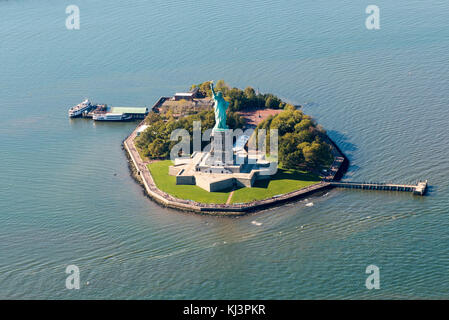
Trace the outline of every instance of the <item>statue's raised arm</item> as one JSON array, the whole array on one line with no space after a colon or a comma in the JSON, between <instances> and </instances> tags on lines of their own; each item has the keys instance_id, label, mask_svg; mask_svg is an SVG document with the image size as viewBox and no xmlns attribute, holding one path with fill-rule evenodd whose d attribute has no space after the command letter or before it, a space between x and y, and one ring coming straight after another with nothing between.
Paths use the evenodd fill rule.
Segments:
<instances>
[{"instance_id":1,"label":"statue's raised arm","mask_svg":"<svg viewBox=\"0 0 449 320\"><path fill-rule=\"evenodd\" d=\"M214 90L213 80L212 82L211 80L210 85L213 97L216 98L216 94Z\"/></svg>"}]
</instances>

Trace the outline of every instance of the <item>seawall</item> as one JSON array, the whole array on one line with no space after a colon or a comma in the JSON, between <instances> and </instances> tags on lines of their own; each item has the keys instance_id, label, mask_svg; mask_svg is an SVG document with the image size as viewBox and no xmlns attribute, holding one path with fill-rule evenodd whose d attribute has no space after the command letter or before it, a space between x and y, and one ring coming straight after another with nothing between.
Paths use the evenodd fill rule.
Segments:
<instances>
[{"instance_id":1,"label":"seawall","mask_svg":"<svg viewBox=\"0 0 449 320\"><path fill-rule=\"evenodd\" d=\"M124 140L123 145L130 163L129 166L134 179L143 186L146 194L152 199L164 206L181 210L195 212L203 214L214 215L239 216L252 212L266 209L304 198L312 194L324 191L332 187L331 183L325 180L305 188L263 200L260 200L242 204L208 204L176 198L168 194L157 188L147 166L141 158L134 144L134 139L137 135L137 131L143 123L143 120L128 138ZM344 174L349 164L349 161L332 140L326 136L326 140L333 146L334 161L332 168L333 180L340 179Z\"/></svg>"}]
</instances>

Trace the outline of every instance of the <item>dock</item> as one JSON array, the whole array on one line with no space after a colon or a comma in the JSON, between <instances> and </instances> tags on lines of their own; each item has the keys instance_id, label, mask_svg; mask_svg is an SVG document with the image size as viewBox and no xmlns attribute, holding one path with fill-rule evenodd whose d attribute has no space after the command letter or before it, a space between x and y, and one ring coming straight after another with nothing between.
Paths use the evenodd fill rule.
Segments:
<instances>
[{"instance_id":1,"label":"dock","mask_svg":"<svg viewBox=\"0 0 449 320\"><path fill-rule=\"evenodd\" d=\"M323 178L323 182L327 182L330 188L331 187L353 189L389 191L411 192L415 195L423 196L426 194L428 187L428 180L420 181L415 184L378 183L376 182L345 182L339 181L342 177L348 166L349 162L336 144L328 137L324 135L323 140L332 146L332 151L334 158L334 160L330 168L326 172Z\"/></svg>"},{"instance_id":2,"label":"dock","mask_svg":"<svg viewBox=\"0 0 449 320\"><path fill-rule=\"evenodd\" d=\"M423 196L427 191L427 180L425 181L419 182L415 185L409 184L400 184L384 183L362 182L351 182L331 181L329 186L340 188L356 189L369 190L394 191L407 192L411 192L415 195Z\"/></svg>"},{"instance_id":3,"label":"dock","mask_svg":"<svg viewBox=\"0 0 449 320\"><path fill-rule=\"evenodd\" d=\"M111 107L105 104L93 104L92 107L81 115L84 118L95 119L95 115L121 114L122 116L125 115L129 118L133 120L140 120L144 119L149 112L148 108L144 107Z\"/></svg>"}]
</instances>

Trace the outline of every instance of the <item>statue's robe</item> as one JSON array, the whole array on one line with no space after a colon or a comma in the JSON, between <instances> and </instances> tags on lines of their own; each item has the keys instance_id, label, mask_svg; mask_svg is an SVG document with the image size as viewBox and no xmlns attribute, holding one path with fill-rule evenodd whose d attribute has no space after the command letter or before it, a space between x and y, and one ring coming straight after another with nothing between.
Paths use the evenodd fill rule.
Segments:
<instances>
[{"instance_id":1,"label":"statue's robe","mask_svg":"<svg viewBox=\"0 0 449 320\"><path fill-rule=\"evenodd\" d=\"M226 111L230 103L226 101L222 98L218 99L219 98L214 98L215 103L214 105L215 119L216 123L214 127L214 129L228 129L227 125L226 124L227 114L226 116Z\"/></svg>"}]
</instances>

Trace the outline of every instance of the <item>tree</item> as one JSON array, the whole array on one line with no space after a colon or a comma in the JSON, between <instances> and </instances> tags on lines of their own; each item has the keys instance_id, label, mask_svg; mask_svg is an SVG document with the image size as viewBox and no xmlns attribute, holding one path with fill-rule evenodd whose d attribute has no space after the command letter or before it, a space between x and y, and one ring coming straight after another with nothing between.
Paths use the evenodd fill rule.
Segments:
<instances>
[{"instance_id":1,"label":"tree","mask_svg":"<svg viewBox=\"0 0 449 320\"><path fill-rule=\"evenodd\" d=\"M322 130L318 130L315 123L310 117L305 115L300 111L288 106L283 111L275 116L269 117L258 125L257 129L278 129L279 137L279 159L281 166L288 169L309 167L310 168L317 168L331 163L333 159L330 146L326 143L322 142L319 137L323 134Z\"/></svg>"},{"instance_id":2,"label":"tree","mask_svg":"<svg viewBox=\"0 0 449 320\"><path fill-rule=\"evenodd\" d=\"M244 91L245 97L250 100L256 99L255 98L256 96L255 91L252 87L246 87Z\"/></svg>"},{"instance_id":3,"label":"tree","mask_svg":"<svg viewBox=\"0 0 449 320\"><path fill-rule=\"evenodd\" d=\"M227 115L227 123L230 128L234 128L235 129L239 128L243 128L245 124L245 122L244 118L239 115L238 113L234 112L228 112Z\"/></svg>"},{"instance_id":4,"label":"tree","mask_svg":"<svg viewBox=\"0 0 449 320\"><path fill-rule=\"evenodd\" d=\"M295 131L300 131L307 130L311 127L313 126L313 122L309 119L304 119L295 125Z\"/></svg>"},{"instance_id":5,"label":"tree","mask_svg":"<svg viewBox=\"0 0 449 320\"><path fill-rule=\"evenodd\" d=\"M151 142L148 146L148 153L151 158L162 158L167 157L168 154L165 141L163 139L157 138Z\"/></svg>"},{"instance_id":6,"label":"tree","mask_svg":"<svg viewBox=\"0 0 449 320\"><path fill-rule=\"evenodd\" d=\"M136 145L142 152L146 156L152 159L160 159L169 157L171 148L177 143L169 140L171 133L176 129L186 129L192 137L193 131L193 121L200 121L201 125L202 133L211 128L215 125L215 118L213 109L207 111L203 111L196 114L187 116L177 119L168 116L168 114L164 116L153 113L149 114L146 119L146 123L150 125L150 128L142 132L140 136L136 138ZM228 111L227 116L227 122L230 128L242 128L244 125L244 119L237 113ZM209 142L202 142L203 147Z\"/></svg>"},{"instance_id":7,"label":"tree","mask_svg":"<svg viewBox=\"0 0 449 320\"><path fill-rule=\"evenodd\" d=\"M276 102L272 96L269 96L265 101L265 107L268 108L274 108L276 104Z\"/></svg>"},{"instance_id":8,"label":"tree","mask_svg":"<svg viewBox=\"0 0 449 320\"><path fill-rule=\"evenodd\" d=\"M304 142L298 145L298 148L302 150L306 164L310 167L318 167L324 165L330 164L332 160L332 156L330 150L330 146L320 141L317 137L316 140L311 143L307 142Z\"/></svg>"},{"instance_id":9,"label":"tree","mask_svg":"<svg viewBox=\"0 0 449 320\"><path fill-rule=\"evenodd\" d=\"M229 86L226 84L224 80L218 80L215 86L216 91L221 91L224 97L226 95L229 90Z\"/></svg>"},{"instance_id":10,"label":"tree","mask_svg":"<svg viewBox=\"0 0 449 320\"><path fill-rule=\"evenodd\" d=\"M284 167L289 168L301 168L303 165L304 161L304 157L301 150L297 150L293 152L285 155L285 157L283 160Z\"/></svg>"}]
</instances>

